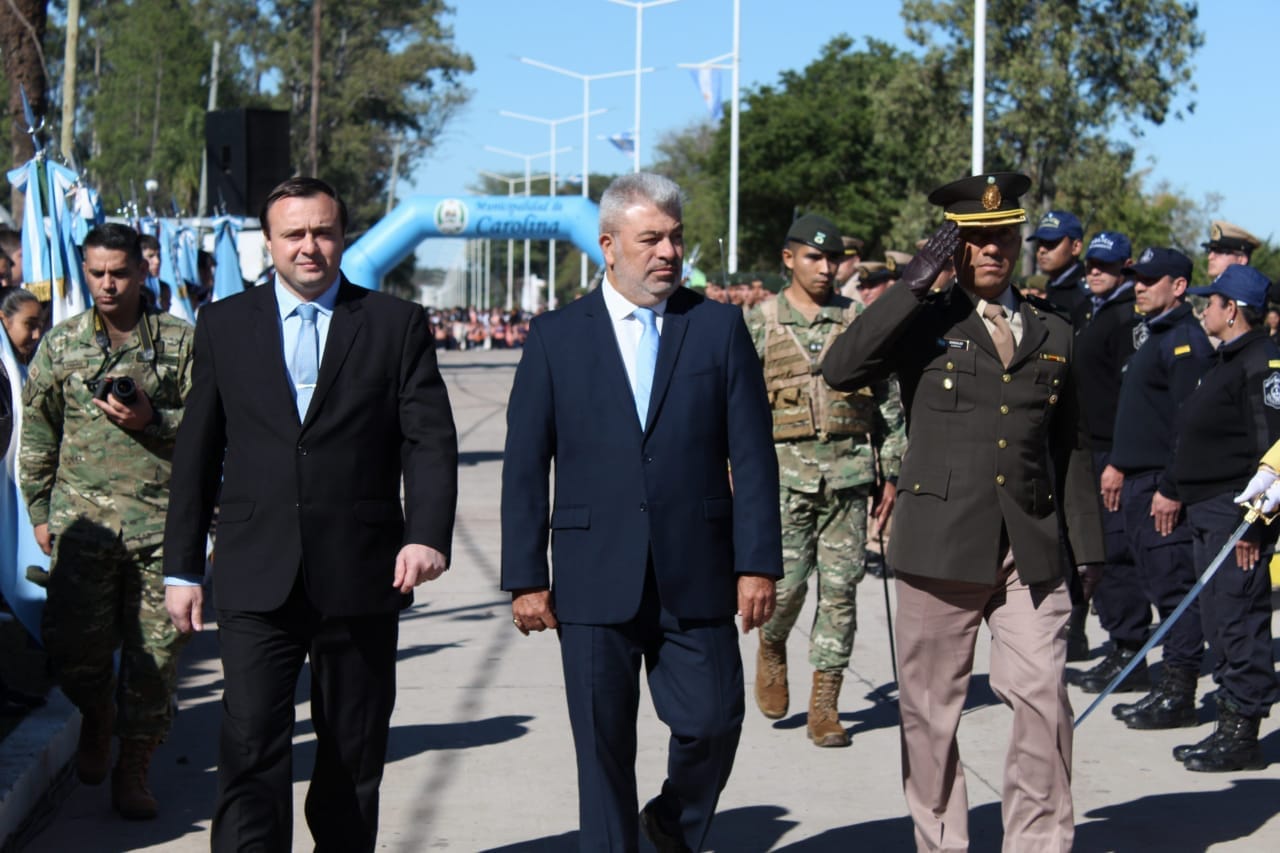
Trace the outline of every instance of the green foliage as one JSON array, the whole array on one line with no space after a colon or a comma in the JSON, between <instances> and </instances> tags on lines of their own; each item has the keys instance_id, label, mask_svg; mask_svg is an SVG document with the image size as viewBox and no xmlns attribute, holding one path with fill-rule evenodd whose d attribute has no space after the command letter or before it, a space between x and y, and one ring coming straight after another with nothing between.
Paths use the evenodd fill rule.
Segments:
<instances>
[{"instance_id":1,"label":"green foliage","mask_svg":"<svg viewBox=\"0 0 1280 853\"><path fill-rule=\"evenodd\" d=\"M156 204L167 209L170 197L184 210L194 210L198 190L204 130L205 77L211 48L189 14L188 4L179 0L131 0L127 2L84 3L77 72L80 114L75 157L101 191L109 209L134 198L145 204L144 181L154 178L162 184Z\"/></svg>"},{"instance_id":2,"label":"green foliage","mask_svg":"<svg viewBox=\"0 0 1280 853\"><path fill-rule=\"evenodd\" d=\"M318 142L318 176L335 185L351 207L354 233L373 224L384 213L394 149L400 147L399 174L410 174L434 145L448 121L469 96L460 80L474 68L469 56L455 49L446 19L451 10L442 0L329 0L323 6ZM312 3L281 0L203 0L199 4L211 36L221 38L230 49L229 73L241 83L245 92L241 103L220 102L220 106L267 106L291 111L291 150L298 171L309 172L308 144L311 98Z\"/></svg>"}]
</instances>

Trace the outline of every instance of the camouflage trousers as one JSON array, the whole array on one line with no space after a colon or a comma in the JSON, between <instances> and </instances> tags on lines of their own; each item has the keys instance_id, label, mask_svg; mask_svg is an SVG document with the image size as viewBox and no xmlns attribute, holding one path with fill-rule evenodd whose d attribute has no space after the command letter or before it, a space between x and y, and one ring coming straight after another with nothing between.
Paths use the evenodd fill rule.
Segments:
<instances>
[{"instance_id":1,"label":"camouflage trousers","mask_svg":"<svg viewBox=\"0 0 1280 853\"><path fill-rule=\"evenodd\" d=\"M121 739L158 740L165 738L172 722L179 652L189 636L178 633L167 615L159 546L130 550L118 539L82 539L60 536L55 541L42 629L46 650L60 688L78 708L87 709L117 702L116 733ZM120 651L119 678L114 667L114 653Z\"/></svg>"},{"instance_id":2,"label":"camouflage trousers","mask_svg":"<svg viewBox=\"0 0 1280 853\"><path fill-rule=\"evenodd\" d=\"M776 606L774 614L761 632L768 642L784 642L800 614L807 593L809 577L817 572L817 599L815 619L810 636L810 663L817 670L840 670L848 665L856 628L856 586L865 573L864 557L867 523L867 504L871 490L866 486L835 490L823 483L818 494L809 494L782 488L781 493L782 537L784 577L776 584Z\"/></svg>"}]
</instances>

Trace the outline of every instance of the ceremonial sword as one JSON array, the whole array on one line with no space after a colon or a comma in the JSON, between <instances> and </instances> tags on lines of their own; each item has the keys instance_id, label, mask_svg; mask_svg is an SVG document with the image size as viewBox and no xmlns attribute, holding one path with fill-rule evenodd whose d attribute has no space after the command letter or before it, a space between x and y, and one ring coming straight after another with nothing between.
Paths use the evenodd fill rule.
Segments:
<instances>
[{"instance_id":1,"label":"ceremonial sword","mask_svg":"<svg viewBox=\"0 0 1280 853\"><path fill-rule=\"evenodd\" d=\"M1269 525L1276 515L1267 516L1262 513L1261 508L1264 496L1260 496L1246 510L1244 519L1168 618L1164 619L1146 642L1089 706L1075 720L1073 728L1078 728L1089 716L1145 658L1148 652L1159 643L1203 589L1254 522L1260 518Z\"/></svg>"}]
</instances>

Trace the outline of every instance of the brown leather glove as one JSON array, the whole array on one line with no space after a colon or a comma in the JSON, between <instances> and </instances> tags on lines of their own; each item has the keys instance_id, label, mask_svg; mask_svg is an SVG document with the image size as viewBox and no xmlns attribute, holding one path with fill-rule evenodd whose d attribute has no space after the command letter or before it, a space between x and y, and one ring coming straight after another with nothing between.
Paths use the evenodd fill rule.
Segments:
<instances>
[{"instance_id":1,"label":"brown leather glove","mask_svg":"<svg viewBox=\"0 0 1280 853\"><path fill-rule=\"evenodd\" d=\"M941 270L952 260L960 241L960 229L955 222L948 220L933 234L903 270L902 281L919 301L924 299Z\"/></svg>"}]
</instances>

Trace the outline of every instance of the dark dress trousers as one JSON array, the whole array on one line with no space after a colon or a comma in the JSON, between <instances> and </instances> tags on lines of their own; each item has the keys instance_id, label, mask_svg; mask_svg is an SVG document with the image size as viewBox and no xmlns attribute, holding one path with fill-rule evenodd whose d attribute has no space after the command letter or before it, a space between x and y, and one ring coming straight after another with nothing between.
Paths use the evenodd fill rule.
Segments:
<instances>
[{"instance_id":1,"label":"dark dress trousers","mask_svg":"<svg viewBox=\"0 0 1280 853\"><path fill-rule=\"evenodd\" d=\"M763 376L740 311L679 289L667 300L647 422L642 429L610 317L600 290L533 321L509 403L502 494L502 589L552 588L578 765L581 850L636 850L638 796L634 770L639 665L644 661L656 711L671 730L668 778L653 806L693 849L700 848L732 764L744 710L742 672L734 623L738 574L781 575L778 478ZM549 475L554 461L554 497L549 496ZM546 558L549 537L554 576Z\"/></svg>"},{"instance_id":2,"label":"dark dress trousers","mask_svg":"<svg viewBox=\"0 0 1280 853\"><path fill-rule=\"evenodd\" d=\"M164 547L166 574L191 577L203 574L205 535L221 487L213 588L225 680L213 847L216 851L291 849L291 742L295 685L304 659L311 658L313 722L319 744L305 812L318 850L373 850L376 835L378 794L395 691L394 672L399 611L411 601L392 586L396 556L405 543L424 544L449 555L456 498L456 433L425 317L416 305L342 281L319 367L317 386L306 416L300 424L285 364L275 288L262 286L203 308L196 328L193 380L177 442Z\"/></svg>"}]
</instances>

